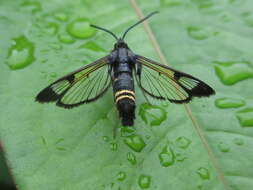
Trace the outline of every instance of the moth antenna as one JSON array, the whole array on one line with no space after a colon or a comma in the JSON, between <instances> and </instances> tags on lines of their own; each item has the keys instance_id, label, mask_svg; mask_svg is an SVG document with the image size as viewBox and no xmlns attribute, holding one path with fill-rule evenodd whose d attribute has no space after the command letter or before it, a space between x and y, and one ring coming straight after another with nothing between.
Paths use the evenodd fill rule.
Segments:
<instances>
[{"instance_id":1,"label":"moth antenna","mask_svg":"<svg viewBox=\"0 0 253 190\"><path fill-rule=\"evenodd\" d=\"M104 28L91 24L90 26L97 29L104 31L110 34L118 41L118 37L112 32Z\"/></svg>"},{"instance_id":2,"label":"moth antenna","mask_svg":"<svg viewBox=\"0 0 253 190\"><path fill-rule=\"evenodd\" d=\"M155 11L153 12L152 12L142 19L138 21L138 22L131 26L127 29L126 30L123 35L122 39L124 39L126 35L130 30L136 26L149 18L155 14L159 13L157 12L159 11Z\"/></svg>"}]
</instances>

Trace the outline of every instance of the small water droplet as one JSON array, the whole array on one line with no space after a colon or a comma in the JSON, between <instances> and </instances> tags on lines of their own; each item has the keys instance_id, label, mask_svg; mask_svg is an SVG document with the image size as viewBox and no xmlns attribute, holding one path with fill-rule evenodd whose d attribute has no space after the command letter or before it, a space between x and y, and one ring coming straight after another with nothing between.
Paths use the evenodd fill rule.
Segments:
<instances>
[{"instance_id":1,"label":"small water droplet","mask_svg":"<svg viewBox=\"0 0 253 190\"><path fill-rule=\"evenodd\" d=\"M240 146L244 144L244 143L243 139L239 138L234 138L233 141L236 145Z\"/></svg>"},{"instance_id":2,"label":"small water droplet","mask_svg":"<svg viewBox=\"0 0 253 190\"><path fill-rule=\"evenodd\" d=\"M59 144L60 142L64 141L64 138L62 138L58 139L55 143L55 144Z\"/></svg>"},{"instance_id":3,"label":"small water droplet","mask_svg":"<svg viewBox=\"0 0 253 190\"><path fill-rule=\"evenodd\" d=\"M48 22L44 29L45 33L49 35L53 35L57 34L58 30L58 24L53 22L49 22L49 24Z\"/></svg>"},{"instance_id":4,"label":"small water droplet","mask_svg":"<svg viewBox=\"0 0 253 190\"><path fill-rule=\"evenodd\" d=\"M244 22L247 26L252 27L253 27L253 14L250 12L245 12L242 14Z\"/></svg>"},{"instance_id":5,"label":"small water droplet","mask_svg":"<svg viewBox=\"0 0 253 190\"><path fill-rule=\"evenodd\" d=\"M188 35L192 38L196 40L203 40L208 38L210 34L209 33L206 29L194 26L191 26L187 28Z\"/></svg>"},{"instance_id":6,"label":"small water droplet","mask_svg":"<svg viewBox=\"0 0 253 190\"><path fill-rule=\"evenodd\" d=\"M122 127L121 129L120 127L121 137L125 137L133 135L133 134L135 131L135 129L134 128L126 127Z\"/></svg>"},{"instance_id":7,"label":"small water droplet","mask_svg":"<svg viewBox=\"0 0 253 190\"><path fill-rule=\"evenodd\" d=\"M245 101L240 99L232 98L220 98L215 100L215 105L218 107L223 109L224 108L237 108L245 105Z\"/></svg>"},{"instance_id":8,"label":"small water droplet","mask_svg":"<svg viewBox=\"0 0 253 190\"><path fill-rule=\"evenodd\" d=\"M218 61L214 62L218 65L215 66L215 71L217 75L220 79L225 85L232 85L238 82L249 78L253 78L253 70L249 62L216 62Z\"/></svg>"},{"instance_id":9,"label":"small water droplet","mask_svg":"<svg viewBox=\"0 0 253 190\"><path fill-rule=\"evenodd\" d=\"M210 178L210 174L208 169L203 167L200 167L197 171L197 172L202 179L205 180L209 180Z\"/></svg>"},{"instance_id":10,"label":"small water droplet","mask_svg":"<svg viewBox=\"0 0 253 190\"><path fill-rule=\"evenodd\" d=\"M139 114L144 122L152 126L159 126L162 122L166 120L166 111L162 108L158 106L155 105L151 105L147 103L145 103L140 105Z\"/></svg>"},{"instance_id":11,"label":"small water droplet","mask_svg":"<svg viewBox=\"0 0 253 190\"><path fill-rule=\"evenodd\" d=\"M162 5L163 7L166 6L172 7L173 6L180 6L182 4L182 0L160 0L161 7Z\"/></svg>"},{"instance_id":12,"label":"small water droplet","mask_svg":"<svg viewBox=\"0 0 253 190\"><path fill-rule=\"evenodd\" d=\"M19 36L21 37L14 38L14 44L9 48L7 58L6 64L10 67L9 68L13 70L20 69L24 68L29 65L35 60L34 53L34 44L28 40L25 36Z\"/></svg>"},{"instance_id":13,"label":"small water droplet","mask_svg":"<svg viewBox=\"0 0 253 190\"><path fill-rule=\"evenodd\" d=\"M50 75L51 78L56 78L57 76L58 75L54 72L50 73Z\"/></svg>"},{"instance_id":14,"label":"small water droplet","mask_svg":"<svg viewBox=\"0 0 253 190\"><path fill-rule=\"evenodd\" d=\"M106 50L94 42L92 41L90 41L80 46L79 48L83 48L98 52L106 52Z\"/></svg>"},{"instance_id":15,"label":"small water droplet","mask_svg":"<svg viewBox=\"0 0 253 190\"><path fill-rule=\"evenodd\" d=\"M82 18L80 18L75 20L69 24L68 24L67 28L67 32L74 37L83 39L91 37L94 35L95 35L96 31L94 28L90 27L90 24L88 19Z\"/></svg>"},{"instance_id":16,"label":"small water droplet","mask_svg":"<svg viewBox=\"0 0 253 190\"><path fill-rule=\"evenodd\" d=\"M58 37L59 41L61 41L63 43L70 44L76 41L69 35L67 34L59 34Z\"/></svg>"},{"instance_id":17,"label":"small water droplet","mask_svg":"<svg viewBox=\"0 0 253 190\"><path fill-rule=\"evenodd\" d=\"M126 173L121 171L120 171L117 176L117 179L120 181L124 181L126 178Z\"/></svg>"},{"instance_id":18,"label":"small water droplet","mask_svg":"<svg viewBox=\"0 0 253 190\"><path fill-rule=\"evenodd\" d=\"M109 137L107 136L103 136L103 140L106 142L109 142Z\"/></svg>"},{"instance_id":19,"label":"small water droplet","mask_svg":"<svg viewBox=\"0 0 253 190\"><path fill-rule=\"evenodd\" d=\"M191 141L185 137L183 136L179 137L176 139L176 145L181 148L185 149L190 145Z\"/></svg>"},{"instance_id":20,"label":"small water droplet","mask_svg":"<svg viewBox=\"0 0 253 190\"><path fill-rule=\"evenodd\" d=\"M143 175L143 174L139 176L138 182L139 186L143 189L149 188L151 183L151 177L147 175Z\"/></svg>"},{"instance_id":21,"label":"small water droplet","mask_svg":"<svg viewBox=\"0 0 253 190\"><path fill-rule=\"evenodd\" d=\"M165 167L167 167L173 165L175 161L175 156L173 151L169 144L167 145L163 148L162 152L159 153L160 164Z\"/></svg>"},{"instance_id":22,"label":"small water droplet","mask_svg":"<svg viewBox=\"0 0 253 190\"><path fill-rule=\"evenodd\" d=\"M116 151L118 146L117 143L112 142L111 144L110 142L110 147L112 151Z\"/></svg>"},{"instance_id":23,"label":"small water droplet","mask_svg":"<svg viewBox=\"0 0 253 190\"><path fill-rule=\"evenodd\" d=\"M56 147L57 150L62 151L66 151L66 148L62 147Z\"/></svg>"},{"instance_id":24,"label":"small water droplet","mask_svg":"<svg viewBox=\"0 0 253 190\"><path fill-rule=\"evenodd\" d=\"M57 20L62 21L67 21L68 19L68 15L67 15L64 13L58 12L60 13L55 13L54 16Z\"/></svg>"},{"instance_id":25,"label":"small water droplet","mask_svg":"<svg viewBox=\"0 0 253 190\"><path fill-rule=\"evenodd\" d=\"M47 145L46 140L42 135L41 137L42 141L44 145Z\"/></svg>"},{"instance_id":26,"label":"small water droplet","mask_svg":"<svg viewBox=\"0 0 253 190\"><path fill-rule=\"evenodd\" d=\"M182 153L176 153L176 155L175 156L177 161L181 162L185 160L186 159L188 158Z\"/></svg>"},{"instance_id":27,"label":"small water droplet","mask_svg":"<svg viewBox=\"0 0 253 190\"><path fill-rule=\"evenodd\" d=\"M129 152L127 154L127 160L133 165L137 164L136 163L136 157L133 153Z\"/></svg>"},{"instance_id":28,"label":"small water droplet","mask_svg":"<svg viewBox=\"0 0 253 190\"><path fill-rule=\"evenodd\" d=\"M22 8L33 13L35 13L39 11L41 11L41 6L40 2L36 2L26 1L27 2L23 2L21 5Z\"/></svg>"},{"instance_id":29,"label":"small water droplet","mask_svg":"<svg viewBox=\"0 0 253 190\"><path fill-rule=\"evenodd\" d=\"M246 108L237 112L236 111L236 116L240 123L242 127L253 127L253 107L248 107L250 108Z\"/></svg>"},{"instance_id":30,"label":"small water droplet","mask_svg":"<svg viewBox=\"0 0 253 190\"><path fill-rule=\"evenodd\" d=\"M221 141L218 145L218 149L219 148L221 152L229 152L230 150L230 149L227 144L226 144L222 142Z\"/></svg>"},{"instance_id":31,"label":"small water droplet","mask_svg":"<svg viewBox=\"0 0 253 190\"><path fill-rule=\"evenodd\" d=\"M142 150L146 145L144 141L140 136L136 135L132 135L127 137L124 139L125 144L129 147L136 152L141 152Z\"/></svg>"},{"instance_id":32,"label":"small water droplet","mask_svg":"<svg viewBox=\"0 0 253 190\"><path fill-rule=\"evenodd\" d=\"M214 6L214 2L211 1L213 0L190 0L197 5L199 9L205 9L210 8Z\"/></svg>"},{"instance_id":33,"label":"small water droplet","mask_svg":"<svg viewBox=\"0 0 253 190\"><path fill-rule=\"evenodd\" d=\"M50 43L49 46L51 48L54 50L61 50L62 49L62 45L58 43L54 42L52 43Z\"/></svg>"}]
</instances>

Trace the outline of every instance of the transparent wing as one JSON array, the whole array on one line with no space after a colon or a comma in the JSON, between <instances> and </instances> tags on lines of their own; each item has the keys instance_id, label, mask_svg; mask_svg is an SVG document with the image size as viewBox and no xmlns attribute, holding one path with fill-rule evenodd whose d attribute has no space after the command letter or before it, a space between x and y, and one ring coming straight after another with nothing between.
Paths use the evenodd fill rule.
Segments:
<instances>
[{"instance_id":1,"label":"transparent wing","mask_svg":"<svg viewBox=\"0 0 253 190\"><path fill-rule=\"evenodd\" d=\"M167 100L174 103L186 103L190 101L194 97L198 97L209 96L216 93L212 88L202 81L190 75L173 69L169 67L155 62L151 60L141 56L136 56L137 69L136 74L137 82L139 86L143 92L154 98L162 100Z\"/></svg>"},{"instance_id":2,"label":"transparent wing","mask_svg":"<svg viewBox=\"0 0 253 190\"><path fill-rule=\"evenodd\" d=\"M43 103L56 101L56 105L62 107L67 108L71 108L80 105L84 103L88 103L96 100L103 95L110 86L111 82L109 73L108 56L106 56L69 74L59 79L51 84L40 92L36 97L36 101Z\"/></svg>"}]
</instances>

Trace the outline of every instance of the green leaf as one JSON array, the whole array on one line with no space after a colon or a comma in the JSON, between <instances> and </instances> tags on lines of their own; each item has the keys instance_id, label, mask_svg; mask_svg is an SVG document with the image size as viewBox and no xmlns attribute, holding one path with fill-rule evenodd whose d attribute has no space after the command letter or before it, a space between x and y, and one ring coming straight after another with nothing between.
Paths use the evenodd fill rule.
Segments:
<instances>
[{"instance_id":1,"label":"green leaf","mask_svg":"<svg viewBox=\"0 0 253 190\"><path fill-rule=\"evenodd\" d=\"M1 67L0 94L0 139L15 182L20 190L31 189L37 190L44 189L53 190L57 189L114 190L156 189L161 190L167 189L178 190L190 189L209 190L251 190L253 185L252 178L253 159L252 94L252 48L252 14L250 9L253 5L251 0L178 0L138 1L137 8L134 0L128 1L99 0L61 1L23 1L0 1L0 8ZM102 98L95 103L81 106L71 110L60 109L53 104L40 104L33 101L38 92L59 77L109 53L115 42L112 37L101 31L95 31L88 27L89 22L109 29L120 36L127 27L139 19L136 13L138 7L146 14L155 10L161 12L148 21L157 43L167 61L173 67L193 75L210 84L218 94L209 98L195 99L187 106L163 103L150 107L146 104L141 92L137 89L137 105L135 125L132 129L125 129L120 126L111 90ZM127 34L126 40L130 48L136 53L158 61L159 57L148 34L141 25ZM227 100L222 104L217 104L217 100ZM116 135L114 139L115 127Z\"/></svg>"}]
</instances>

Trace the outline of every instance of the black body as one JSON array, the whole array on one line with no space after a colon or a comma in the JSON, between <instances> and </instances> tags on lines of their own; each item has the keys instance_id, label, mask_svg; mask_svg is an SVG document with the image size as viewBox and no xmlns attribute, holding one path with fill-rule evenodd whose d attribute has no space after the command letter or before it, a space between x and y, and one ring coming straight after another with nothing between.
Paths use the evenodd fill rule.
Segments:
<instances>
[{"instance_id":1,"label":"black body","mask_svg":"<svg viewBox=\"0 0 253 190\"><path fill-rule=\"evenodd\" d=\"M134 78L147 101L148 101L148 97L161 100L166 100L175 103L187 103L191 101L193 97L206 97L215 94L215 92L212 88L202 81L188 74L176 70L170 67L158 63L142 56L134 54L128 47L124 40L127 32L134 27L157 12L153 12L126 30L122 38L119 38L109 30L97 26L91 25L91 26L109 33L117 40L110 54L67 75L57 80L44 89L37 95L36 100L41 103L56 102L56 105L65 108L72 108L85 103L89 103L94 101L101 97L112 85L114 94L114 100L119 113L123 126L131 126L134 124L136 103L135 105L135 99Z\"/></svg>"}]
</instances>

